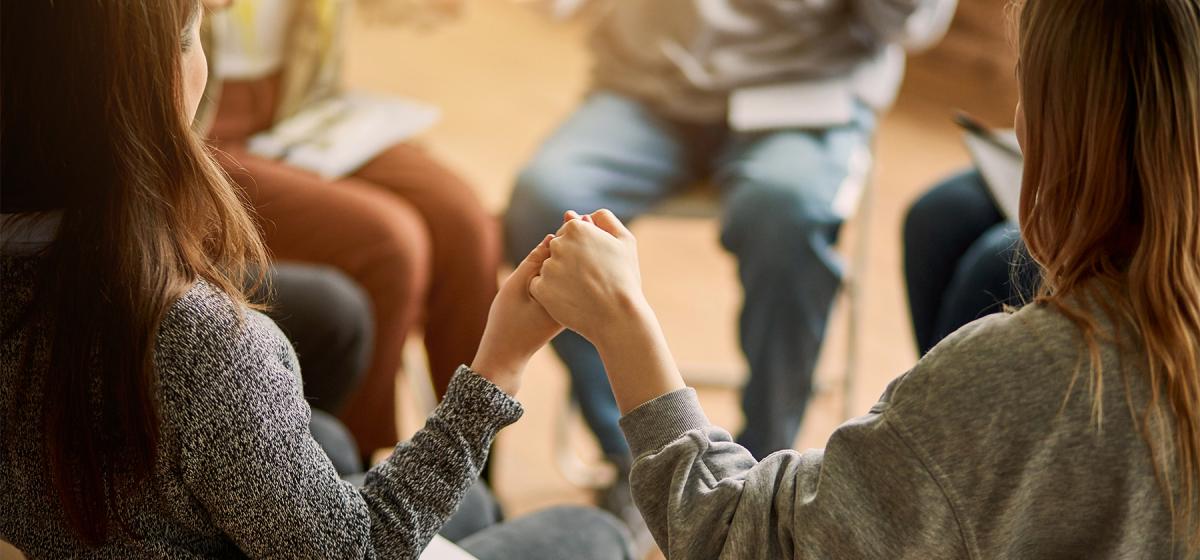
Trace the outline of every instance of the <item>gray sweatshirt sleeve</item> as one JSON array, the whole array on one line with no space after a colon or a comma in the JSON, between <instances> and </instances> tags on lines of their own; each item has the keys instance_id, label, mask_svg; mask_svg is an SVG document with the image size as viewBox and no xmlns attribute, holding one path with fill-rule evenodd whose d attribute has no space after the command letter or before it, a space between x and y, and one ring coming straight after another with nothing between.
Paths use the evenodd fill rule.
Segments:
<instances>
[{"instance_id":1,"label":"gray sweatshirt sleeve","mask_svg":"<svg viewBox=\"0 0 1200 560\"><path fill-rule=\"evenodd\" d=\"M164 371L190 373L166 376L162 388L165 433L179 450L176 462L191 498L198 501L216 526L250 558L416 558L453 512L469 485L475 480L497 431L520 417L521 405L488 381L463 367L452 380L446 397L411 441L398 446L391 457L368 474L366 485L360 490L339 478L329 460L308 432L310 410L304 399L289 346L268 319L252 312L237 336L204 324L171 332L187 340L177 344L200 345L202 351L170 354L191 360L188 364L162 363Z\"/></svg>"},{"instance_id":2,"label":"gray sweatshirt sleeve","mask_svg":"<svg viewBox=\"0 0 1200 560\"><path fill-rule=\"evenodd\" d=\"M631 480L634 498L660 546L670 560L769 558L965 558L961 533L950 505L933 478L889 422L887 395L865 416L847 422L833 434L825 450L781 451L758 462L724 430L709 424L692 389L683 389L649 401L620 420L635 456Z\"/></svg>"}]
</instances>

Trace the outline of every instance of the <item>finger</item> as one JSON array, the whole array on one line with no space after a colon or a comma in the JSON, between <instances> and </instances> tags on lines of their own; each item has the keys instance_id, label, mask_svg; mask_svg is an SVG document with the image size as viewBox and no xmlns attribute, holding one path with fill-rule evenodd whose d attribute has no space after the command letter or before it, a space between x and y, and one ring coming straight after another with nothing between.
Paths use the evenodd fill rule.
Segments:
<instances>
[{"instance_id":1,"label":"finger","mask_svg":"<svg viewBox=\"0 0 1200 560\"><path fill-rule=\"evenodd\" d=\"M565 222L555 234L555 241L560 241L560 238L585 227L592 227L579 219L576 219ZM552 246L554 243L552 240Z\"/></svg>"},{"instance_id":2,"label":"finger","mask_svg":"<svg viewBox=\"0 0 1200 560\"><path fill-rule=\"evenodd\" d=\"M564 214L563 220L564 224L573 220L580 219L581 216L576 212L572 210L567 210Z\"/></svg>"},{"instance_id":3,"label":"finger","mask_svg":"<svg viewBox=\"0 0 1200 560\"><path fill-rule=\"evenodd\" d=\"M544 278L541 276L536 276L530 280L528 284L528 290L530 297L540 304L541 302L541 297L544 293Z\"/></svg>"},{"instance_id":4,"label":"finger","mask_svg":"<svg viewBox=\"0 0 1200 560\"><path fill-rule=\"evenodd\" d=\"M531 277L539 273L543 264L551 255L549 243L553 236L547 236L517 267L513 274L526 277Z\"/></svg>"},{"instance_id":5,"label":"finger","mask_svg":"<svg viewBox=\"0 0 1200 560\"><path fill-rule=\"evenodd\" d=\"M619 239L627 240L634 239L634 235L626 227L612 212L606 209L602 209L590 215L593 223L608 233Z\"/></svg>"}]
</instances>

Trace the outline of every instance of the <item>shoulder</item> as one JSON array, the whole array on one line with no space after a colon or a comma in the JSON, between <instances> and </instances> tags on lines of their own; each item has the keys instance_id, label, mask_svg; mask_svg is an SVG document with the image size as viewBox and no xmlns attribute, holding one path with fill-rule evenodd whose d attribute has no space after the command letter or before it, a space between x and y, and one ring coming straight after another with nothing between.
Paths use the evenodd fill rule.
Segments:
<instances>
[{"instance_id":1,"label":"shoulder","mask_svg":"<svg viewBox=\"0 0 1200 560\"><path fill-rule=\"evenodd\" d=\"M993 314L972 322L950 335L929 352L918 367L934 371L949 369L989 370L1004 369L1027 369L1032 366L1058 362L1078 354L1078 345L1082 342L1078 328L1071 320L1049 305L1029 304L1015 312Z\"/></svg>"},{"instance_id":2,"label":"shoulder","mask_svg":"<svg viewBox=\"0 0 1200 560\"><path fill-rule=\"evenodd\" d=\"M185 388L189 391L199 391L208 388L252 387L266 381L265 377L283 376L296 377L299 371L295 355L286 338L272 320L257 311L238 306L229 296L205 281L199 280L170 307L160 324L155 351L156 368L164 392Z\"/></svg>"},{"instance_id":3,"label":"shoulder","mask_svg":"<svg viewBox=\"0 0 1200 560\"><path fill-rule=\"evenodd\" d=\"M1057 399L1063 396L1057 389L1065 389L1083 353L1083 341L1075 324L1060 312L1046 305L1030 304L1016 312L993 314L968 324L946 338L933 349L909 372L889 387L887 400L898 407L926 411L958 404L976 410L980 407L1028 402L1030 397L1053 393Z\"/></svg>"}]
</instances>

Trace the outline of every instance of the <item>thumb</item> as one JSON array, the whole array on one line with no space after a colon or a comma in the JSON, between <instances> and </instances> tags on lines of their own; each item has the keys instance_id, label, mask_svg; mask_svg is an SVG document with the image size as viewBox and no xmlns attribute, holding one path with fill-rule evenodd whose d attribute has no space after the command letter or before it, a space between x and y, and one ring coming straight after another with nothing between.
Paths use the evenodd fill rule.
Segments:
<instances>
[{"instance_id":1,"label":"thumb","mask_svg":"<svg viewBox=\"0 0 1200 560\"><path fill-rule=\"evenodd\" d=\"M529 281L528 288L529 296L535 301L541 304L541 296L544 292L544 278L539 275L534 277Z\"/></svg>"},{"instance_id":2,"label":"thumb","mask_svg":"<svg viewBox=\"0 0 1200 560\"><path fill-rule=\"evenodd\" d=\"M514 272L514 276L521 277L527 279L534 277L540 272L542 265L551 255L549 247L549 241L555 236L551 235L547 235L531 253L519 264Z\"/></svg>"},{"instance_id":3,"label":"thumb","mask_svg":"<svg viewBox=\"0 0 1200 560\"><path fill-rule=\"evenodd\" d=\"M591 215L593 223L604 231L617 238L623 240L630 240L634 239L634 235L626 227L612 212L606 209L601 209Z\"/></svg>"}]
</instances>

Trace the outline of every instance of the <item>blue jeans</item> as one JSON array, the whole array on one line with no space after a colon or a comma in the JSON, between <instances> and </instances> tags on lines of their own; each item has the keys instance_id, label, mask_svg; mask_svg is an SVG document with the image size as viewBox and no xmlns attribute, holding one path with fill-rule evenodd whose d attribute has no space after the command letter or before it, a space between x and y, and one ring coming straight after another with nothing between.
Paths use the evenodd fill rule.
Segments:
<instances>
[{"instance_id":1,"label":"blue jeans","mask_svg":"<svg viewBox=\"0 0 1200 560\"><path fill-rule=\"evenodd\" d=\"M594 93L548 140L519 176L505 220L507 255L517 261L547 234L558 230L565 209L587 212L606 207L628 222L698 180L709 178L721 190L723 203L721 244L737 257L745 298L740 320L740 341L750 366L750 377L742 395L746 424L738 440L758 458L793 444L811 391L811 380L832 303L841 282L842 265L833 248L842 219L831 208L838 188L847 174L850 155L868 143L874 127L874 115L864 108L849 125L819 130L790 129L738 134L723 124L693 124L668 119L637 101L609 92ZM567 331L552 343L572 374L572 389L586 420L608 456L628 455L628 449L618 425L619 414L598 352L581 336Z\"/></svg>"},{"instance_id":2,"label":"blue jeans","mask_svg":"<svg viewBox=\"0 0 1200 560\"><path fill-rule=\"evenodd\" d=\"M904 265L912 322L919 352L924 355L943 338L964 325L984 315L1000 311L1004 305L1016 305L1032 297L1038 276L1038 266L1027 256L1016 224L1005 219L991 197L981 175L976 171L970 170L945 180L926 193L909 209L904 226Z\"/></svg>"}]
</instances>

